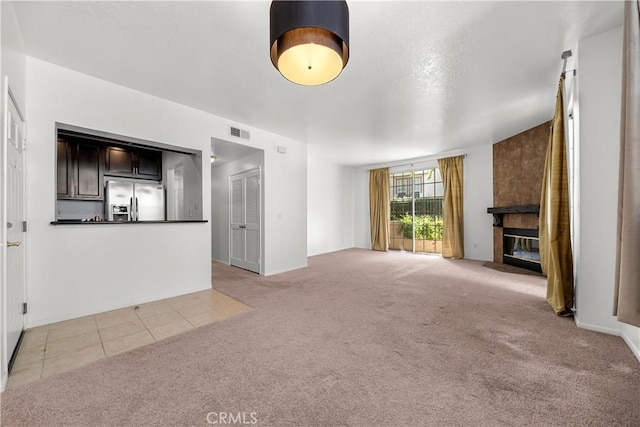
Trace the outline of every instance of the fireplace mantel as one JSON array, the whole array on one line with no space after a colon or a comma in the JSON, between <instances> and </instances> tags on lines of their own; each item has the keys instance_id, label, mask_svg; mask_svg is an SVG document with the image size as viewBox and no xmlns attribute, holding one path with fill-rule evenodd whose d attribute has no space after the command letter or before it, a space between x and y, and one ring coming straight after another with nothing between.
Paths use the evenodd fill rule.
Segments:
<instances>
[{"instance_id":1,"label":"fireplace mantel","mask_svg":"<svg viewBox=\"0 0 640 427\"><path fill-rule=\"evenodd\" d=\"M520 205L518 206L492 207L487 208L487 213L492 214L494 218L493 227L502 227L504 214L539 214L540 209L540 205Z\"/></svg>"}]
</instances>

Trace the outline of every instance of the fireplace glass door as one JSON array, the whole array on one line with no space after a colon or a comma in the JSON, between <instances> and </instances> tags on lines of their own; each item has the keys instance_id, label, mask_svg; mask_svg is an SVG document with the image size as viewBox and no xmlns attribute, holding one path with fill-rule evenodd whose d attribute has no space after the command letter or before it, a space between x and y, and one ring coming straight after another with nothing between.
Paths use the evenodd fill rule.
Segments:
<instances>
[{"instance_id":1,"label":"fireplace glass door","mask_svg":"<svg viewBox=\"0 0 640 427\"><path fill-rule=\"evenodd\" d=\"M511 229L505 228L503 236L503 263L529 269L534 271L541 272L539 245L538 230L522 229Z\"/></svg>"}]
</instances>

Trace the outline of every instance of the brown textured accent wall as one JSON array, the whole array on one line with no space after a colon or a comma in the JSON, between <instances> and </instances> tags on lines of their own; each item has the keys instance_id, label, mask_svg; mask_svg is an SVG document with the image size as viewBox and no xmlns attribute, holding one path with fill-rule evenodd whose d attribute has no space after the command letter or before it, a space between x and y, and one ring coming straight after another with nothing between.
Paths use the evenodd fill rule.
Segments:
<instances>
[{"instance_id":1,"label":"brown textured accent wall","mask_svg":"<svg viewBox=\"0 0 640 427\"><path fill-rule=\"evenodd\" d=\"M542 178L546 153L550 132L550 121L542 124L493 145L493 207L500 207L530 205L536 205L540 203ZM505 214L503 218L503 227L514 228L538 228L538 216L534 214ZM503 263L502 253L503 229L499 227L494 227L494 262Z\"/></svg>"}]
</instances>

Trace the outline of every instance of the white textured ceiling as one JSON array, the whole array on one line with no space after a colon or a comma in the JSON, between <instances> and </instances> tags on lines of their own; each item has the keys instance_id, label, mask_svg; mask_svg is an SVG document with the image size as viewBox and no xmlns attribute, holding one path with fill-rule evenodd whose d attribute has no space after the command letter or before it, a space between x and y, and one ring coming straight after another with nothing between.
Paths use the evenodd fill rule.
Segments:
<instances>
[{"instance_id":1,"label":"white textured ceiling","mask_svg":"<svg viewBox=\"0 0 640 427\"><path fill-rule=\"evenodd\" d=\"M269 2L226 1L196 2L18 2L14 3L28 55L259 128L307 142L313 154L346 165L364 165L418 157L503 139L551 118L563 50L576 48L578 40L621 25L623 2L484 2L356 1L350 1L350 61L341 75L334 81L319 87L296 86L286 80L272 67L269 56Z\"/></svg>"}]
</instances>

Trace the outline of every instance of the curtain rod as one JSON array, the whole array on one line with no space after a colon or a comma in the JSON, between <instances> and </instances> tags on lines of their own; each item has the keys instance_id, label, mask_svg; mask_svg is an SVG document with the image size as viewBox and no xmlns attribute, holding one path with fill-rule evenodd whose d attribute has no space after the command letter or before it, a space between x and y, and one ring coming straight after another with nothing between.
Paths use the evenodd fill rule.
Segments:
<instances>
[{"instance_id":1,"label":"curtain rod","mask_svg":"<svg viewBox=\"0 0 640 427\"><path fill-rule=\"evenodd\" d=\"M566 73L566 69L567 63L568 58L572 56L572 51L570 50L568 50L563 52L562 51L561 58L563 61L562 75L564 75Z\"/></svg>"},{"instance_id":2,"label":"curtain rod","mask_svg":"<svg viewBox=\"0 0 640 427\"><path fill-rule=\"evenodd\" d=\"M443 153L436 155L428 156L420 158L413 159L410 163L405 163L399 164L391 163L384 165L377 165L366 167L366 170L372 170L382 168L394 168L406 166L412 166L415 164L417 164L449 157L456 157L461 156L465 158L467 157L467 153L455 154L454 155L455 151L448 153Z\"/></svg>"}]
</instances>

